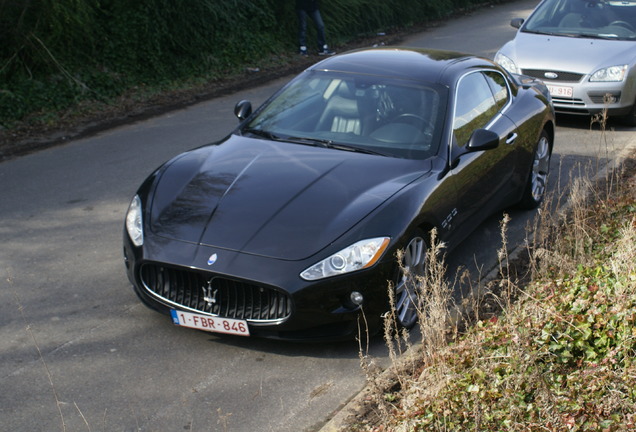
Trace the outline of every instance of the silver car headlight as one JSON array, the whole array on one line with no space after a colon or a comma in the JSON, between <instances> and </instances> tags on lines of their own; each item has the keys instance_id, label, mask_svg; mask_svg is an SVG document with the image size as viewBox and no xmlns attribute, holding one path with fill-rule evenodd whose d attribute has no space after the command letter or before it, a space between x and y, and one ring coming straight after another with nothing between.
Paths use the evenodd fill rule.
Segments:
<instances>
[{"instance_id":1,"label":"silver car headlight","mask_svg":"<svg viewBox=\"0 0 636 432\"><path fill-rule=\"evenodd\" d=\"M126 227L128 235L135 246L139 247L143 245L143 227L142 208L141 199L136 194L129 206L126 216Z\"/></svg>"},{"instance_id":2,"label":"silver car headlight","mask_svg":"<svg viewBox=\"0 0 636 432\"><path fill-rule=\"evenodd\" d=\"M388 246L390 237L380 237L360 241L338 252L310 267L300 274L301 278L310 281L322 279L332 276L339 275L370 267L377 262Z\"/></svg>"},{"instance_id":3,"label":"silver car headlight","mask_svg":"<svg viewBox=\"0 0 636 432\"><path fill-rule=\"evenodd\" d=\"M613 66L601 69L595 72L590 78L590 82L620 82L624 80L627 74L628 65L620 65L616 66Z\"/></svg>"},{"instance_id":4,"label":"silver car headlight","mask_svg":"<svg viewBox=\"0 0 636 432\"><path fill-rule=\"evenodd\" d=\"M509 72L512 73L516 74L520 74L520 70L519 70L514 62L508 57L498 52L495 56L494 61Z\"/></svg>"}]
</instances>

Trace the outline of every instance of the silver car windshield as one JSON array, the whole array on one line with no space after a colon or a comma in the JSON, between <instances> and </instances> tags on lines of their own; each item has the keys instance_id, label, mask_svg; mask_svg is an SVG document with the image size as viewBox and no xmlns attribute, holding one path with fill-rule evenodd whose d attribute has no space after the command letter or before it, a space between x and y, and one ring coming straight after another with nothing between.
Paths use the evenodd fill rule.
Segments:
<instances>
[{"instance_id":1,"label":"silver car windshield","mask_svg":"<svg viewBox=\"0 0 636 432\"><path fill-rule=\"evenodd\" d=\"M445 88L383 77L342 74L323 72L306 72L294 80L262 108L242 130L242 134L252 134L259 137L307 145L324 146L344 150L378 154L391 157L423 159L436 155L438 149L446 105Z\"/></svg>"},{"instance_id":2,"label":"silver car windshield","mask_svg":"<svg viewBox=\"0 0 636 432\"><path fill-rule=\"evenodd\" d=\"M540 5L523 26L522 31L527 32L573 37L627 40L636 40L636 0L619 1L609 0L546 0Z\"/></svg>"}]
</instances>

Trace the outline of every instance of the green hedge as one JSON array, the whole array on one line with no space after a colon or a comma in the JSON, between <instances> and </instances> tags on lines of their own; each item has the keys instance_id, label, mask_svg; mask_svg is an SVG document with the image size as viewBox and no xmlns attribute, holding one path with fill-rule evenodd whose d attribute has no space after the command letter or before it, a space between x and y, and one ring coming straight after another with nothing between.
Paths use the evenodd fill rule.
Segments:
<instances>
[{"instance_id":1,"label":"green hedge","mask_svg":"<svg viewBox=\"0 0 636 432\"><path fill-rule=\"evenodd\" d=\"M0 101L0 125L7 127L34 112L66 109L85 99L108 100L135 86L160 87L194 79L207 80L221 77L244 65L284 52L296 51L297 23L293 0L0 0ZM323 0L321 10L327 29L329 42L333 45L344 43L362 35L420 24L447 16L457 9L470 6L471 0Z\"/></svg>"}]
</instances>

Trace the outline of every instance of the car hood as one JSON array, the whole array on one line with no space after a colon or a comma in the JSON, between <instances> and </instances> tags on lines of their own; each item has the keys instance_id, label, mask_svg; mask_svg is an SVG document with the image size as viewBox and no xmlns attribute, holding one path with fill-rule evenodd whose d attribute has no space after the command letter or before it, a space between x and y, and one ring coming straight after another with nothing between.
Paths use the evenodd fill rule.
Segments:
<instances>
[{"instance_id":1,"label":"car hood","mask_svg":"<svg viewBox=\"0 0 636 432\"><path fill-rule=\"evenodd\" d=\"M223 143L204 147L184 154L165 165L154 188L150 213L150 227L152 232L161 237L252 254L288 260L297 260L307 258L333 242L393 195L412 181L430 170L431 161L399 159L288 143L263 140L232 135ZM372 235L385 235L389 233L372 233Z\"/></svg>"},{"instance_id":2,"label":"car hood","mask_svg":"<svg viewBox=\"0 0 636 432\"><path fill-rule=\"evenodd\" d=\"M636 44L632 41L609 40L542 35L523 32L518 32L514 40L510 42L500 51L509 57L522 69L533 69L574 72L584 74L591 74L599 68L628 63L633 63L636 55Z\"/></svg>"}]
</instances>

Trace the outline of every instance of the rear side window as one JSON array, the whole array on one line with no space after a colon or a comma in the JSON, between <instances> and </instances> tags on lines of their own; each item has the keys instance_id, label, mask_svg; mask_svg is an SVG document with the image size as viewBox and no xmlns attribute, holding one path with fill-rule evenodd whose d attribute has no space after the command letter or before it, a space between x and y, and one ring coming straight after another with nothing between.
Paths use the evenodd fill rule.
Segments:
<instances>
[{"instance_id":1,"label":"rear side window","mask_svg":"<svg viewBox=\"0 0 636 432\"><path fill-rule=\"evenodd\" d=\"M488 71L483 73L493 93L497 107L497 110L500 111L507 105L510 98L509 91L506 80L503 75L497 72L493 71Z\"/></svg>"}]
</instances>

